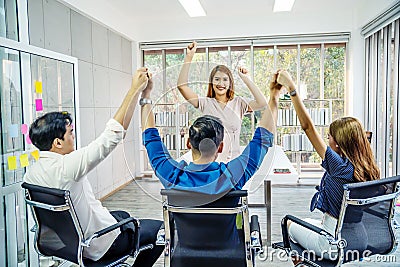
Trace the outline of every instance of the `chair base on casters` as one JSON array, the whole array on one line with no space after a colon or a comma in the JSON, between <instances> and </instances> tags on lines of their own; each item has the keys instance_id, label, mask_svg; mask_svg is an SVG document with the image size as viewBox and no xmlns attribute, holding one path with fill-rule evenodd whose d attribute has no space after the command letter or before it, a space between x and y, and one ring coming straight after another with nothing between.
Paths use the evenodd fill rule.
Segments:
<instances>
[{"instance_id":1,"label":"chair base on casters","mask_svg":"<svg viewBox=\"0 0 400 267\"><path fill-rule=\"evenodd\" d=\"M102 267L121 266L130 266L128 267L132 266L124 262L129 258L128 254L127 256L124 256L119 259L117 258L119 257L113 257L109 259L105 259L100 261L94 261L87 259L85 259L83 260L84 264L85 267Z\"/></svg>"},{"instance_id":2,"label":"chair base on casters","mask_svg":"<svg viewBox=\"0 0 400 267\"><path fill-rule=\"evenodd\" d=\"M306 253L304 253L305 249L298 244L291 241L290 242L290 248L285 248L283 242L274 243L272 244L272 248L285 250L289 258L292 258L292 260L298 260L294 264L299 267L303 266L318 267L333 267L337 265L337 261L332 261L324 259L322 259L314 254Z\"/></svg>"},{"instance_id":3,"label":"chair base on casters","mask_svg":"<svg viewBox=\"0 0 400 267\"><path fill-rule=\"evenodd\" d=\"M212 250L200 251L196 249L183 248L178 245L172 254L172 259L171 266L178 267L221 267L242 266L246 266L245 255L243 247L239 246L235 249L231 249L219 250L218 251Z\"/></svg>"}]
</instances>

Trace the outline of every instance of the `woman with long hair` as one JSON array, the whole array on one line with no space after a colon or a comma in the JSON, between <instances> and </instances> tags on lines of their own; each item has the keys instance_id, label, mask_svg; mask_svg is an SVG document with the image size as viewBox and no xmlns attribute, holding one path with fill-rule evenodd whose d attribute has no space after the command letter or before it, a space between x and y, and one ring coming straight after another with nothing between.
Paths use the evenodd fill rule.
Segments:
<instances>
[{"instance_id":1,"label":"woman with long hair","mask_svg":"<svg viewBox=\"0 0 400 267\"><path fill-rule=\"evenodd\" d=\"M242 120L245 113L264 109L267 105L266 99L260 90L252 81L248 75L248 71L244 68L240 67L238 70L240 77L249 89L254 98L253 100L247 101L241 97L236 97L233 76L229 68L223 65L217 65L210 73L208 84L208 91L206 97L201 97L194 92L190 87L188 81L189 71L192 60L197 48L197 43L195 41L187 47L187 51L181 71L179 75L177 87L184 98L191 104L205 115L211 115L221 119L225 130L223 145L223 150L219 155L217 161L227 162L236 157L240 154L240 135Z\"/></svg>"},{"instance_id":2,"label":"woman with long hair","mask_svg":"<svg viewBox=\"0 0 400 267\"><path fill-rule=\"evenodd\" d=\"M343 184L375 180L380 178L380 171L374 158L370 144L368 140L366 132L358 119L351 117L346 117L340 118L332 122L329 127L328 140L328 146L316 129L313 122L296 90L296 86L290 75L287 71L278 71L277 82L283 86L288 90L295 110L302 128L318 154L322 160L322 167L326 170L317 189L318 189L311 202L310 210L312 211L316 208L324 213L321 221L306 219L306 221L312 224L324 229L329 233L334 236L337 222L341 208L344 190ZM310 251L315 252L317 256L322 256L328 259L334 259L337 255L337 247L330 245L326 239L318 234L299 225L289 221L288 227L291 239ZM353 233L358 242L357 246L362 247L366 237L365 229L361 221L354 218Z\"/></svg>"}]
</instances>

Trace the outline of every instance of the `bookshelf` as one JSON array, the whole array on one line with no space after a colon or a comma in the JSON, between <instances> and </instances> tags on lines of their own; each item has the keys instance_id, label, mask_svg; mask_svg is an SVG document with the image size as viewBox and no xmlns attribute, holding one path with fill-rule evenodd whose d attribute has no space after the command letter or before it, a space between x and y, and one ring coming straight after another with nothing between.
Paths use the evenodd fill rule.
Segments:
<instances>
[{"instance_id":1,"label":"bookshelf","mask_svg":"<svg viewBox=\"0 0 400 267\"><path fill-rule=\"evenodd\" d=\"M186 143L189 137L189 110L185 104L174 104L164 103L166 104L159 103L154 106L154 114L156 126L159 130L162 141L170 152L172 157L177 158L181 156L182 154L187 152Z\"/></svg>"},{"instance_id":2,"label":"bookshelf","mask_svg":"<svg viewBox=\"0 0 400 267\"><path fill-rule=\"evenodd\" d=\"M302 164L303 162L312 158L315 151L311 143L301 128L301 126L292 103L290 100L280 100L280 107L278 111L278 119L277 123L278 129L278 137L277 139L278 145L282 146L290 161L296 165L299 176L302 176ZM330 122L332 121L332 99L305 99L303 102L315 125L322 136L326 136Z\"/></svg>"},{"instance_id":3,"label":"bookshelf","mask_svg":"<svg viewBox=\"0 0 400 267\"><path fill-rule=\"evenodd\" d=\"M162 140L166 147L174 158L177 158L187 151L186 145L188 138L189 116L189 111L179 104L159 103L154 106L154 113L156 126L159 130Z\"/></svg>"},{"instance_id":4,"label":"bookshelf","mask_svg":"<svg viewBox=\"0 0 400 267\"><path fill-rule=\"evenodd\" d=\"M182 156L188 152L187 143L189 136L189 127L192 123L193 118L196 118L201 115L201 112L189 103L185 101L181 103L157 103L153 105L153 111L155 119L156 128L158 129L161 138L173 159L178 160L183 160ZM147 176L153 176L153 171L148 160L147 154L144 148L143 152L144 160L144 166L143 173Z\"/></svg>"}]
</instances>

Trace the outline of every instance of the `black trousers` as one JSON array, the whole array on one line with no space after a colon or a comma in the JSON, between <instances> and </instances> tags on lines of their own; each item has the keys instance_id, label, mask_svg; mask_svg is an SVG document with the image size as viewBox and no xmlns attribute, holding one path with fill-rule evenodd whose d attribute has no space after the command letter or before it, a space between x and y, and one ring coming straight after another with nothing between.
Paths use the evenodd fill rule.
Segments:
<instances>
[{"instance_id":1,"label":"black trousers","mask_svg":"<svg viewBox=\"0 0 400 267\"><path fill-rule=\"evenodd\" d=\"M151 267L157 260L163 251L164 246L158 246L155 244L157 236L158 231L162 225L162 221L149 219L140 219L140 235L139 246L141 246L149 244L153 244L153 249L149 249L141 252L136 259L133 266L138 267ZM126 255L130 253L134 250L134 234L133 227L124 227L119 235L115 240L110 248L102 258L106 258L112 256L122 255ZM122 211L112 211L111 213L116 220L119 221L130 217L129 213Z\"/></svg>"}]
</instances>

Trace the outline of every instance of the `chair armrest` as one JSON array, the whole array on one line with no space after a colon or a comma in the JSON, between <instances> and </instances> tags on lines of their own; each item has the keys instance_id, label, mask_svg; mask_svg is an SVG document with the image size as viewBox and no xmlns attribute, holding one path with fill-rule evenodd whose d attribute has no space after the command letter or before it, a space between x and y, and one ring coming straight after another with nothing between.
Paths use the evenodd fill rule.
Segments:
<instances>
[{"instance_id":1,"label":"chair armrest","mask_svg":"<svg viewBox=\"0 0 400 267\"><path fill-rule=\"evenodd\" d=\"M289 220L302 226L310 230L319 234L320 235L324 236L328 239L329 243L334 244L336 243L336 241L332 235L327 232L323 229L311 224L304 221L294 216L291 215L287 215L282 219L281 224L282 232L284 247L286 248L290 248L290 244L288 231L287 222Z\"/></svg>"},{"instance_id":2,"label":"chair armrest","mask_svg":"<svg viewBox=\"0 0 400 267\"><path fill-rule=\"evenodd\" d=\"M165 229L164 224L162 224L157 233L156 245L160 245L165 246L166 242L165 237Z\"/></svg>"},{"instance_id":3,"label":"chair armrest","mask_svg":"<svg viewBox=\"0 0 400 267\"><path fill-rule=\"evenodd\" d=\"M262 241L260 227L257 215L253 215L251 216L250 227L250 233L251 247L255 249L256 252L263 252Z\"/></svg>"},{"instance_id":4,"label":"chair armrest","mask_svg":"<svg viewBox=\"0 0 400 267\"><path fill-rule=\"evenodd\" d=\"M101 230L94 233L94 235L98 235L95 237L99 237L120 227L128 223L132 222L135 224L135 228L138 228L138 223L136 219L131 217L126 219L125 219L115 224Z\"/></svg>"},{"instance_id":5,"label":"chair armrest","mask_svg":"<svg viewBox=\"0 0 400 267\"><path fill-rule=\"evenodd\" d=\"M91 236L88 238L83 242L85 246L90 246L91 241L95 238L97 238L116 229L121 227L121 226L131 222L135 225L135 231L134 236L136 247L137 249L139 245L139 221L136 219L132 217L131 217L120 221L119 222L101 230L96 232Z\"/></svg>"}]
</instances>

